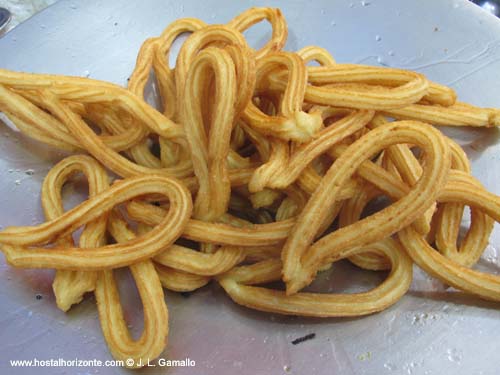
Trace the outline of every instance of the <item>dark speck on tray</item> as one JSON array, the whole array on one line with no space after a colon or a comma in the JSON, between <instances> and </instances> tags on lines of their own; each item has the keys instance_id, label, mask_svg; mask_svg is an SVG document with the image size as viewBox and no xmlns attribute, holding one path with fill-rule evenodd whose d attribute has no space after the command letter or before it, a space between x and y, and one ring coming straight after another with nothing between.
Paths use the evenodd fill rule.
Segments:
<instances>
[{"instance_id":1,"label":"dark speck on tray","mask_svg":"<svg viewBox=\"0 0 500 375\"><path fill-rule=\"evenodd\" d=\"M316 334L315 333L311 333L301 337L300 337L296 339L291 342L294 346L295 345L302 343L302 342L314 339L316 336Z\"/></svg>"}]
</instances>

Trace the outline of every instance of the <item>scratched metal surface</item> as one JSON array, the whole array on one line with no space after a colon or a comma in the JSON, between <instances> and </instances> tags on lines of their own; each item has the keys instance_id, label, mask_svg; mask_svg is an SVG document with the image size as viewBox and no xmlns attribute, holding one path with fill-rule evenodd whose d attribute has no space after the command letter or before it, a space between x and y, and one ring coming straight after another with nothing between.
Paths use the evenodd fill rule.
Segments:
<instances>
[{"instance_id":1,"label":"scratched metal surface","mask_svg":"<svg viewBox=\"0 0 500 375\"><path fill-rule=\"evenodd\" d=\"M398 304L380 314L358 319L304 319L254 312L233 304L215 284L204 288L187 298L167 292L171 326L170 342L163 356L172 359L190 358L196 361L196 368L170 368L170 374L436 374L497 374L500 361L496 332L500 332L500 305L465 296L416 270L411 290ZM338 61L394 66L422 71L432 79L455 87L461 99L483 106L500 106L500 22L465 1L431 1L370 0L366 1L265 2L281 7L289 23L288 49L294 50L309 44L318 44L332 51ZM85 1L61 1L18 27L0 40L0 67L16 70L88 76L124 84L133 67L137 51L143 39L157 34L171 21L179 17L194 16L212 23L224 22L250 5L265 5L256 1L173 1L151 0L138 2L89 0ZM51 290L52 271L11 270L0 257L0 373L32 373L32 369L10 369L9 359L94 358L104 360L110 357L100 331L94 299L89 297L66 314L56 309ZM38 223L43 220L39 199L40 184L48 168L64 155L27 139L3 124L0 129L0 222L1 226ZM447 131L463 144L473 161L473 173L491 190L500 195L500 170L494 167L500 158L497 130ZM359 291L374 285L384 276L357 270L347 264L338 264L330 273L322 274L312 288L324 291ZM134 285L126 272L119 272L128 318L134 334L140 333L142 317ZM500 245L500 231L496 227L491 243L478 267L489 272L497 272L500 266L496 247ZM123 369L83 368L37 368L38 374L87 373L126 373ZM316 339L293 346L291 340L312 332L316 333ZM253 43L262 43L268 30L248 34ZM157 368L141 370L152 374L166 372ZM75 192L85 192L78 186L74 186Z\"/></svg>"}]
</instances>

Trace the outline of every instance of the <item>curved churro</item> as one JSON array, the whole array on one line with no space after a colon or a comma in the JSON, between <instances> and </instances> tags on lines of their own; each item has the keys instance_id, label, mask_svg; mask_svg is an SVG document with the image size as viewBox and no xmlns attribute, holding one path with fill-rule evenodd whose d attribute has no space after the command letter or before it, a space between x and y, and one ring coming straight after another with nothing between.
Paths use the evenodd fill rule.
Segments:
<instances>
[{"instance_id":1,"label":"curved churro","mask_svg":"<svg viewBox=\"0 0 500 375\"><path fill-rule=\"evenodd\" d=\"M257 92L259 92L261 86L267 83L263 80L268 77L271 72L282 67L286 67L287 76L284 81L284 87L280 88L284 90L283 98L280 105L280 114L277 116L271 116L267 115L260 110L250 101L246 107L242 117L247 124L255 128L261 133L286 140L292 140L304 142L310 139L320 128L322 123L320 114L317 112L309 113L302 111L302 104L307 87L307 70L303 61L298 55L287 52L275 52L257 61L257 76L256 80Z\"/></svg>"},{"instance_id":2,"label":"curved churro","mask_svg":"<svg viewBox=\"0 0 500 375\"><path fill-rule=\"evenodd\" d=\"M95 291L102 331L112 355L117 359L125 360L131 358L135 361L132 367L125 361L126 366L135 368L143 366L144 362L157 357L163 350L167 342L168 330L168 314L160 281L152 262L148 260L129 266L137 286L143 304L144 316L144 328L141 337L137 340L132 339L124 319L118 291L112 270L100 271Z\"/></svg>"},{"instance_id":3,"label":"curved churro","mask_svg":"<svg viewBox=\"0 0 500 375\"><path fill-rule=\"evenodd\" d=\"M182 46L176 61L175 73L176 87L180 88L184 87L189 68L198 53L212 44L233 45L237 45L245 49L246 45L246 41L242 35L233 29L222 25L212 25L203 28L192 33Z\"/></svg>"},{"instance_id":4,"label":"curved churro","mask_svg":"<svg viewBox=\"0 0 500 375\"><path fill-rule=\"evenodd\" d=\"M339 228L345 227L360 220L362 214L368 203L382 194L375 186L370 185L366 185L360 188L356 195L346 201L343 206L339 214ZM390 265L384 257L374 253L362 253L353 255L348 258L349 261L362 268L372 270L383 270L390 269Z\"/></svg>"},{"instance_id":5,"label":"curved churro","mask_svg":"<svg viewBox=\"0 0 500 375\"><path fill-rule=\"evenodd\" d=\"M353 294L335 294L299 293L289 296L285 292L250 285L266 283L281 279L281 261L277 259L272 259L260 262L253 265L239 267L217 278L220 284L235 302L258 310L293 315L322 317L353 316L365 315L384 309L398 301L409 288L412 278L412 264L410 260L404 253L397 242L391 239L387 239L363 248L358 248L336 252L332 257L332 261L338 260L356 253L368 251L384 256L391 263L391 272L387 279L379 286L368 292Z\"/></svg>"},{"instance_id":6,"label":"curved churro","mask_svg":"<svg viewBox=\"0 0 500 375\"><path fill-rule=\"evenodd\" d=\"M50 221L60 216L64 213L62 198L62 187L71 176L82 171L88 182L90 198L96 195L109 187L108 177L103 168L93 159L87 156L77 155L64 159L53 167L46 176L42 186L41 199L46 219ZM85 292L94 291L96 284L97 272L58 270L53 281L53 288L57 305L61 310L66 311L73 305L81 301ZM107 222L107 215L103 215L85 226L80 237L79 244L81 248L98 247L105 245L105 234ZM71 235L58 237L56 244L62 247L73 247L74 245Z\"/></svg>"},{"instance_id":7,"label":"curved churro","mask_svg":"<svg viewBox=\"0 0 500 375\"><path fill-rule=\"evenodd\" d=\"M449 106L414 104L401 108L384 111L385 114L396 119L424 121L436 125L459 126L489 127L500 125L498 122L497 109L484 108L480 108L464 103L456 103Z\"/></svg>"},{"instance_id":8,"label":"curved churro","mask_svg":"<svg viewBox=\"0 0 500 375\"><path fill-rule=\"evenodd\" d=\"M308 68L308 78L310 85L307 86L304 97L305 102L323 105L361 109L371 109L380 110L404 107L417 102L427 94L429 85L428 81L421 74L402 70L347 64L335 64L329 66ZM281 89L285 86L282 77L277 76L271 80L271 88ZM348 86L350 83L362 83L367 85ZM333 87L332 84L339 84Z\"/></svg>"},{"instance_id":9,"label":"curved churro","mask_svg":"<svg viewBox=\"0 0 500 375\"><path fill-rule=\"evenodd\" d=\"M231 225L220 223L209 223L191 219L185 227L182 236L188 239L205 243L212 243L233 246L263 246L274 245L281 242L286 238L294 223L291 219L269 224L257 224L247 227L238 227ZM164 218L166 213L164 209L147 204L133 201L127 205L127 212L133 219L148 225L158 225Z\"/></svg>"},{"instance_id":10,"label":"curved churro","mask_svg":"<svg viewBox=\"0 0 500 375\"><path fill-rule=\"evenodd\" d=\"M9 263L17 266L28 267L47 267L78 270L99 270L124 266L154 256L172 244L180 235L191 214L191 200L187 189L181 184L175 180L159 176L145 176L132 178L119 181L106 190L49 222L33 227L9 227L0 233L0 244ZM170 206L167 214L155 228L145 236L141 236L127 243L84 249L69 247L60 248L56 247L48 249L39 246L49 243L57 237L71 233L77 228L94 220L108 212L117 204L128 200L137 196L152 193L160 194L169 198Z\"/></svg>"},{"instance_id":11,"label":"curved churro","mask_svg":"<svg viewBox=\"0 0 500 375\"><path fill-rule=\"evenodd\" d=\"M181 104L181 117L186 129L186 134L191 152L193 168L200 184L194 205L194 214L196 218L211 221L215 220L227 211L230 192L230 184L226 159L229 153L231 132L233 125L235 113L236 92L237 88L235 67L230 54L223 50L212 47L207 47L194 60L188 73ZM214 71L216 101L213 104L213 113L209 124L204 124L201 100L206 73L209 69ZM210 130L207 135L206 127Z\"/></svg>"},{"instance_id":12,"label":"curved churro","mask_svg":"<svg viewBox=\"0 0 500 375\"><path fill-rule=\"evenodd\" d=\"M427 125L415 122L401 121L380 126L351 145L341 157L336 160L300 215L283 248L283 279L287 284L287 293L292 294L311 282L318 268L327 260L330 249L344 247L356 247L385 238L412 222L435 201L439 188L445 181L451 164L449 147L441 133ZM381 149L399 143L417 144L424 152L427 167L415 187L406 196L380 212L322 238L308 250L308 246L312 241L330 209L335 201L335 195L345 181L367 157L374 154ZM365 234L362 238L357 234L362 226ZM396 216L400 219L396 222L390 219Z\"/></svg>"},{"instance_id":13,"label":"curved churro","mask_svg":"<svg viewBox=\"0 0 500 375\"><path fill-rule=\"evenodd\" d=\"M155 268L161 283L164 288L174 291L179 292L190 292L200 288L204 286L210 282L211 277L197 275L167 267L156 263Z\"/></svg>"},{"instance_id":14,"label":"curved churro","mask_svg":"<svg viewBox=\"0 0 500 375\"><path fill-rule=\"evenodd\" d=\"M165 302L161 283L152 261L149 259L129 265L143 305L144 319L144 327L140 338L136 340L132 339L125 320L115 279L112 270L99 271L95 292L101 327L109 348L114 357L122 360L133 359L132 365L125 361L125 366L133 368L143 367L143 362L157 357L163 350L166 344L168 335L168 311ZM117 212L113 212L110 216L108 226L112 235L118 243L126 243L137 238Z\"/></svg>"},{"instance_id":15,"label":"curved churro","mask_svg":"<svg viewBox=\"0 0 500 375\"><path fill-rule=\"evenodd\" d=\"M326 152L333 146L362 128L370 121L373 116L373 112L361 110L350 114L333 123L318 133L314 139L307 143L297 145L291 154L287 159L287 163L276 168L276 172L269 177L267 183L263 186L268 186L272 188L285 188L295 181L310 162L321 154ZM262 187L262 182L256 185L256 173L249 182L250 189L255 189L255 185Z\"/></svg>"},{"instance_id":16,"label":"curved churro","mask_svg":"<svg viewBox=\"0 0 500 375\"><path fill-rule=\"evenodd\" d=\"M279 8L250 8L232 19L227 25L241 32L246 30L255 24L265 19L271 24L272 30L272 35L270 40L261 48L255 52L255 58L258 59L272 52L281 50L284 46L288 35L288 31L286 21Z\"/></svg>"},{"instance_id":17,"label":"curved churro","mask_svg":"<svg viewBox=\"0 0 500 375\"><path fill-rule=\"evenodd\" d=\"M109 83L86 78L59 76L55 75L19 73L0 69L0 84L1 84L22 94L22 90L49 90L57 97L62 100L69 100L78 101L85 104L92 103L108 103L112 102L121 109L134 116L144 125L150 127L151 130L168 138L174 138L182 136L182 130L178 125L169 120L144 102L138 99L135 95L116 85Z\"/></svg>"},{"instance_id":18,"label":"curved churro","mask_svg":"<svg viewBox=\"0 0 500 375\"><path fill-rule=\"evenodd\" d=\"M192 250L178 245L172 245L166 250L153 258L157 263L186 272L202 276L211 276L226 272L245 259L244 248L240 247L220 247L213 253L209 254Z\"/></svg>"},{"instance_id":19,"label":"curved churro","mask_svg":"<svg viewBox=\"0 0 500 375\"><path fill-rule=\"evenodd\" d=\"M321 66L329 66L335 64L335 60L326 49L318 46L307 46L296 52L304 61L306 64L313 61L317 62Z\"/></svg>"}]
</instances>

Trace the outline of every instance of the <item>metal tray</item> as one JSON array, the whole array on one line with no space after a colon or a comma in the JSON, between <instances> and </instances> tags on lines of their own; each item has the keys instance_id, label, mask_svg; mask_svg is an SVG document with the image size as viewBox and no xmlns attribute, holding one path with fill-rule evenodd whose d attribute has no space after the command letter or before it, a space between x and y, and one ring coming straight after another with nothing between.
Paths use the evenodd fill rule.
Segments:
<instances>
[{"instance_id":1,"label":"metal tray","mask_svg":"<svg viewBox=\"0 0 500 375\"><path fill-rule=\"evenodd\" d=\"M92 0L59 2L18 27L0 39L0 67L19 71L40 72L86 76L124 84L133 67L140 44L146 37L158 35L168 23L180 17L193 16L211 23L225 22L249 6L280 6L290 25L287 49L294 50L307 45L317 44L330 50L338 61L392 66L417 70L434 80L452 86L463 100L482 106L500 106L500 22L467 1L400 1L396 0L338 1L178 1L150 0L137 2ZM498 339L496 333L500 332L500 304L485 302L450 289L416 269L411 291L396 305L381 313L358 319L305 319L255 312L234 304L217 285L209 285L186 298L178 294L166 292L171 322L169 344L162 357L173 359L189 358L196 361L196 368L150 368L140 371L149 373L194 374L497 374L500 363ZM1 255L0 275L0 373L81 374L129 372L120 368L10 368L9 359L110 359L99 325L94 299L91 295L65 315L56 308L51 290L52 271L37 271L9 268ZM0 130L0 225L34 224L43 220L39 199L40 185L49 167L64 155L28 139L5 125ZM496 166L500 157L497 129L470 130L444 129L465 147L473 161L473 173L492 191L500 195L500 170ZM347 264L338 264L330 274L323 274L313 287L318 290L351 292L375 285L385 275L362 272ZM128 320L135 335L141 331L142 314L135 289L127 272L119 272ZM500 243L500 231L496 227L489 247L478 267L489 272L498 272L500 263L496 248ZM263 27L247 34L252 43L262 43L270 30ZM315 339L294 346L290 341L314 331Z\"/></svg>"}]
</instances>

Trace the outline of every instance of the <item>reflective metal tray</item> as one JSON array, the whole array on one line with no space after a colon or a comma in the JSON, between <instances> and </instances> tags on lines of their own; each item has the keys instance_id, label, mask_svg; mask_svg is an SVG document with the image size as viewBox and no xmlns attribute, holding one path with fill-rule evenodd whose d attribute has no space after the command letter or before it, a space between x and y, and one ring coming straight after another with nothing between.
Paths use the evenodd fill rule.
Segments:
<instances>
[{"instance_id":1,"label":"reflective metal tray","mask_svg":"<svg viewBox=\"0 0 500 375\"><path fill-rule=\"evenodd\" d=\"M158 35L168 23L180 17L193 16L211 23L223 23L251 5L280 6L289 24L288 49L293 50L315 43L330 50L338 61L392 66L417 70L434 80L452 86L463 100L482 106L500 106L500 22L467 1L400 1L396 0L338 1L168 1L163 0L125 1L90 0L86 1L61 1L34 17L0 39L0 67L21 71L87 76L123 84L131 73L140 44L147 37ZM396 305L381 313L358 319L305 319L255 312L234 304L217 285L209 285L188 297L166 292L171 322L170 342L163 356L172 359L189 358L197 362L194 368L151 368L140 371L149 373L196 374L498 374L500 363L498 337L500 330L500 305L479 300L450 289L415 268L415 279L409 293ZM128 372L119 368L10 368L10 359L110 359L99 325L94 298L90 296L66 315L56 308L51 289L52 271L35 271L9 268L0 255L0 373L81 374ZM0 225L33 224L43 220L39 199L40 185L49 167L64 155L26 138L8 127L0 126ZM497 129L467 130L445 129L464 146L473 161L473 173L492 191L500 195L500 146ZM352 292L373 286L385 275L362 272L347 264L339 264L329 273L323 273L313 287L318 290ZM126 314L135 335L141 331L142 319L138 297L128 274L120 271ZM500 245L500 231L496 227L491 243L478 267L489 272L498 272L500 264L497 249ZM247 34L252 43L262 44L269 30L263 27ZM294 346L290 341L310 333L316 333L315 339Z\"/></svg>"}]
</instances>

